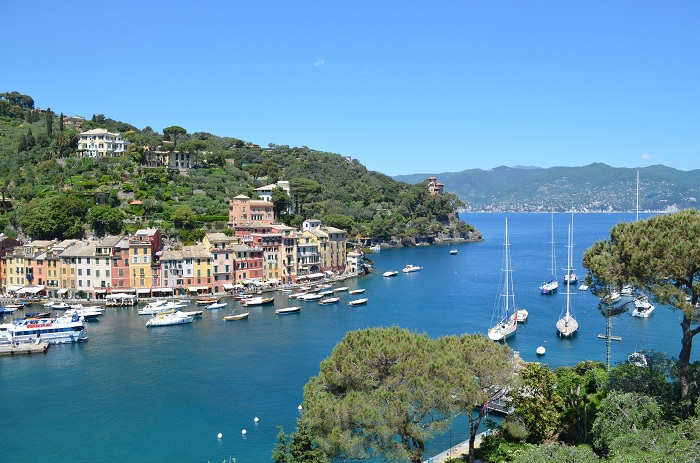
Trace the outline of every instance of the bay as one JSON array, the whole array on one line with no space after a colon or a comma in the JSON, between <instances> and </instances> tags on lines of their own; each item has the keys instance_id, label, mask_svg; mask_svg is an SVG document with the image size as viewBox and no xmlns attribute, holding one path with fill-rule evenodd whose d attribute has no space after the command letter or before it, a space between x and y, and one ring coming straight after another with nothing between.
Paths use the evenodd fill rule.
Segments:
<instances>
[{"instance_id":1,"label":"bay","mask_svg":"<svg viewBox=\"0 0 700 463\"><path fill-rule=\"evenodd\" d=\"M222 316L242 306L229 298L229 310L209 310L191 325L145 328L146 317L138 315L137 308L109 309L101 320L89 323L89 341L75 345L52 346L45 355L0 358L0 403L6 423L0 449L4 461L25 461L31 458L100 462L129 461L167 462L173 461L214 462L236 458L237 462L269 462L279 428L292 432L303 398L303 387L347 331L370 327L395 325L434 336L486 333L497 298L506 216L508 220L515 298L519 306L529 311L529 319L508 342L526 361L541 361L555 367L588 359L606 361L606 345L597 335L605 332L605 321L597 309L598 299L588 292L572 290L572 306L581 330L572 340L560 339L554 326L565 307L564 286L554 296L540 295L537 287L550 275L550 214L515 214L467 213L460 217L483 232L483 242L457 244L458 254L451 256L447 245L382 250L371 255L375 274L341 283L351 289L366 288L367 305L348 308L347 301L356 297L343 292L341 304L320 307L316 302L303 302L300 314L276 315L273 309L293 305L283 293L276 293L274 306L251 307L248 321L224 322ZM627 313L613 319L613 333L623 339L612 344L612 364L623 361L634 350L656 350L677 356L680 346L680 313L659 306L649 319L635 319ZM576 214L574 220L574 266L582 277L581 255L594 241L608 238L610 228L620 221L634 221L634 214ZM450 432L428 443L426 458L466 438L466 426L458 421ZM571 214L555 214L555 240L558 267L565 268L567 229ZM422 271L406 274L399 272L407 263L420 266ZM399 270L398 277L381 277L385 270ZM541 358L534 351L541 344L548 349Z\"/></svg>"}]
</instances>

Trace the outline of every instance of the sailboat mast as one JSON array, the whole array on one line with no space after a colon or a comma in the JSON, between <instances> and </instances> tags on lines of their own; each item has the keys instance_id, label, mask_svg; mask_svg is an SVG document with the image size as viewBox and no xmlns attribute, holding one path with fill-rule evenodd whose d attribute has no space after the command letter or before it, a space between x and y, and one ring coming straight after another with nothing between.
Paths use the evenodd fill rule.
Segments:
<instances>
[{"instance_id":1,"label":"sailboat mast","mask_svg":"<svg viewBox=\"0 0 700 463\"><path fill-rule=\"evenodd\" d=\"M551 264L551 270L552 276L556 281L556 261L555 252L554 229L554 220L553 211L551 214L551 248L552 246L551 255L552 253L551 258L552 259Z\"/></svg>"},{"instance_id":2,"label":"sailboat mast","mask_svg":"<svg viewBox=\"0 0 700 463\"><path fill-rule=\"evenodd\" d=\"M568 266L571 270L572 262L572 244L571 246L572 238L572 225L570 224L568 228L568 244L567 246L568 250L567 254ZM570 286L572 285L567 285L566 298L566 318L568 319L570 315ZM572 214L572 222L573 220L573 212Z\"/></svg>"},{"instance_id":3,"label":"sailboat mast","mask_svg":"<svg viewBox=\"0 0 700 463\"><path fill-rule=\"evenodd\" d=\"M505 319L507 319L509 315L510 311L510 273L509 275L510 267L509 238L508 237L508 223L506 217L505 228L505 243L504 256L505 260L504 264L505 278Z\"/></svg>"},{"instance_id":4,"label":"sailboat mast","mask_svg":"<svg viewBox=\"0 0 700 463\"><path fill-rule=\"evenodd\" d=\"M636 219L638 222L639 218L639 170L637 170L637 176L636 195Z\"/></svg>"}]
</instances>

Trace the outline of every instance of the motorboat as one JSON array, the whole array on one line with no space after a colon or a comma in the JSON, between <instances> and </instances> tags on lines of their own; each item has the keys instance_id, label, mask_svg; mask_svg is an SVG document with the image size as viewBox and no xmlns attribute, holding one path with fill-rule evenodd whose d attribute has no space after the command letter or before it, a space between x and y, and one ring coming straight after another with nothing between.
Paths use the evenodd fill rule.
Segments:
<instances>
[{"instance_id":1,"label":"motorboat","mask_svg":"<svg viewBox=\"0 0 700 463\"><path fill-rule=\"evenodd\" d=\"M309 301L318 300L324 297L322 294L318 293L308 293L307 295L301 296L296 299L300 300Z\"/></svg>"},{"instance_id":2,"label":"motorboat","mask_svg":"<svg viewBox=\"0 0 700 463\"><path fill-rule=\"evenodd\" d=\"M135 306L138 302L138 298L136 295L128 293L113 293L105 296L105 306Z\"/></svg>"},{"instance_id":3,"label":"motorboat","mask_svg":"<svg viewBox=\"0 0 700 463\"><path fill-rule=\"evenodd\" d=\"M579 287L579 291L587 291L589 288L590 287L586 284L581 284Z\"/></svg>"},{"instance_id":4,"label":"motorboat","mask_svg":"<svg viewBox=\"0 0 700 463\"><path fill-rule=\"evenodd\" d=\"M381 246L378 244L371 246L370 249L373 252L377 252L381 251Z\"/></svg>"},{"instance_id":5,"label":"motorboat","mask_svg":"<svg viewBox=\"0 0 700 463\"><path fill-rule=\"evenodd\" d=\"M52 309L61 309L59 310L69 309L71 306L68 304L64 302L55 302L49 307Z\"/></svg>"},{"instance_id":6,"label":"motorboat","mask_svg":"<svg viewBox=\"0 0 700 463\"><path fill-rule=\"evenodd\" d=\"M634 288L633 286L629 284L624 284L626 285L623 285L620 291L621 298L622 297L633 297L635 292Z\"/></svg>"},{"instance_id":7,"label":"motorboat","mask_svg":"<svg viewBox=\"0 0 700 463\"><path fill-rule=\"evenodd\" d=\"M419 271L421 270L421 267L418 266L414 266L410 264L407 265L407 266L403 268L402 272L405 273L409 273Z\"/></svg>"},{"instance_id":8,"label":"motorboat","mask_svg":"<svg viewBox=\"0 0 700 463\"><path fill-rule=\"evenodd\" d=\"M195 311L183 311L182 313L188 316L196 317L201 316L202 316L203 312L202 310L197 310Z\"/></svg>"},{"instance_id":9,"label":"motorboat","mask_svg":"<svg viewBox=\"0 0 700 463\"><path fill-rule=\"evenodd\" d=\"M324 305L328 304L337 303L341 300L340 299L339 297L330 297L326 298L319 300L319 304Z\"/></svg>"},{"instance_id":10,"label":"motorboat","mask_svg":"<svg viewBox=\"0 0 700 463\"><path fill-rule=\"evenodd\" d=\"M207 310L218 309L223 308L227 306L227 303L221 302L215 302L217 303L212 303L210 304L205 307Z\"/></svg>"},{"instance_id":11,"label":"motorboat","mask_svg":"<svg viewBox=\"0 0 700 463\"><path fill-rule=\"evenodd\" d=\"M357 306L365 304L368 302L368 298L360 298L362 299L358 299L350 301L348 303L349 306Z\"/></svg>"},{"instance_id":12,"label":"motorboat","mask_svg":"<svg viewBox=\"0 0 700 463\"><path fill-rule=\"evenodd\" d=\"M449 252L450 255L456 255L458 252L458 250L456 249L451 249Z\"/></svg>"},{"instance_id":13,"label":"motorboat","mask_svg":"<svg viewBox=\"0 0 700 463\"><path fill-rule=\"evenodd\" d=\"M94 319L102 315L104 310L97 310L87 307L82 307L80 308L71 308L66 310L65 315L77 315L83 317L87 320Z\"/></svg>"},{"instance_id":14,"label":"motorboat","mask_svg":"<svg viewBox=\"0 0 700 463\"><path fill-rule=\"evenodd\" d=\"M332 290L335 292L341 292L348 291L348 287L339 287Z\"/></svg>"},{"instance_id":15,"label":"motorboat","mask_svg":"<svg viewBox=\"0 0 700 463\"><path fill-rule=\"evenodd\" d=\"M207 306L216 303L218 303L220 299L219 297L205 297L203 298L198 298L195 302L195 304L200 305L205 305Z\"/></svg>"},{"instance_id":16,"label":"motorboat","mask_svg":"<svg viewBox=\"0 0 700 463\"><path fill-rule=\"evenodd\" d=\"M545 354L546 350L544 346L541 345L537 347L536 352L537 355L541 355L540 356Z\"/></svg>"},{"instance_id":17,"label":"motorboat","mask_svg":"<svg viewBox=\"0 0 700 463\"><path fill-rule=\"evenodd\" d=\"M285 314L296 313L300 312L301 308L301 306L292 306L294 307L289 307L278 309L275 310L275 313L280 314Z\"/></svg>"},{"instance_id":18,"label":"motorboat","mask_svg":"<svg viewBox=\"0 0 700 463\"><path fill-rule=\"evenodd\" d=\"M35 340L46 341L52 344L70 343L87 340L88 336L85 327L85 322L84 318L74 315L67 316L63 315L55 318L44 318L16 319L11 322L0 325L0 332L7 338L14 342L34 342Z\"/></svg>"},{"instance_id":19,"label":"motorboat","mask_svg":"<svg viewBox=\"0 0 700 463\"><path fill-rule=\"evenodd\" d=\"M383 273L383 276L386 277L393 277L398 275L398 271L390 270L392 271L387 271Z\"/></svg>"},{"instance_id":20,"label":"motorboat","mask_svg":"<svg viewBox=\"0 0 700 463\"><path fill-rule=\"evenodd\" d=\"M222 317L224 321L235 321L240 320L247 319L249 315L249 311L244 313L238 314L233 314Z\"/></svg>"},{"instance_id":21,"label":"motorboat","mask_svg":"<svg viewBox=\"0 0 700 463\"><path fill-rule=\"evenodd\" d=\"M165 313L157 314L146 322L146 327L165 326L192 323L195 318L180 311L178 311L174 313L163 314Z\"/></svg>"},{"instance_id":22,"label":"motorboat","mask_svg":"<svg viewBox=\"0 0 700 463\"><path fill-rule=\"evenodd\" d=\"M360 294L365 292L365 288L359 288L361 289L357 289L349 291L349 294L352 295Z\"/></svg>"},{"instance_id":23,"label":"motorboat","mask_svg":"<svg viewBox=\"0 0 700 463\"><path fill-rule=\"evenodd\" d=\"M181 301L170 301L165 299L161 299L149 303L140 310L138 312L139 315L152 315L160 313L164 313L169 311L173 312L183 307L187 304Z\"/></svg>"},{"instance_id":24,"label":"motorboat","mask_svg":"<svg viewBox=\"0 0 700 463\"><path fill-rule=\"evenodd\" d=\"M274 303L274 298L270 297L264 298L266 297L254 297L249 299L241 301L241 303L245 306L251 306L271 304Z\"/></svg>"},{"instance_id":25,"label":"motorboat","mask_svg":"<svg viewBox=\"0 0 700 463\"><path fill-rule=\"evenodd\" d=\"M648 296L644 295L641 295L634 299L634 303L635 307L632 313L632 316L643 318L648 318L654 310L655 306L650 302Z\"/></svg>"},{"instance_id":26,"label":"motorboat","mask_svg":"<svg viewBox=\"0 0 700 463\"><path fill-rule=\"evenodd\" d=\"M628 356L628 363L634 366L641 367L647 367L647 361L646 357L643 353L639 352L634 352Z\"/></svg>"},{"instance_id":27,"label":"motorboat","mask_svg":"<svg viewBox=\"0 0 700 463\"><path fill-rule=\"evenodd\" d=\"M527 310L525 309L517 309L514 315L513 315L518 323L523 323L527 321L527 318L529 314Z\"/></svg>"}]
</instances>

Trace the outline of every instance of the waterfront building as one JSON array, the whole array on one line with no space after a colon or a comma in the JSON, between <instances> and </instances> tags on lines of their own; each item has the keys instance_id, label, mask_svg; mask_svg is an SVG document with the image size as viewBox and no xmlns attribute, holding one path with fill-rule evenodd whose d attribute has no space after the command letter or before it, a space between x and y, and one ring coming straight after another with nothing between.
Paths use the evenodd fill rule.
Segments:
<instances>
[{"instance_id":1,"label":"waterfront building","mask_svg":"<svg viewBox=\"0 0 700 463\"><path fill-rule=\"evenodd\" d=\"M437 196L444 194L444 184L437 181L436 177L432 176L427 179L428 183L428 192L430 195Z\"/></svg>"},{"instance_id":2,"label":"waterfront building","mask_svg":"<svg viewBox=\"0 0 700 463\"><path fill-rule=\"evenodd\" d=\"M234 253L234 284L251 284L255 282L262 282L264 273L263 266L263 249L259 247L249 246L241 244L236 244L231 247Z\"/></svg>"},{"instance_id":3,"label":"waterfront building","mask_svg":"<svg viewBox=\"0 0 700 463\"><path fill-rule=\"evenodd\" d=\"M298 230L283 224L274 224L273 227L281 236L281 240L279 252L279 258L280 278L283 284L289 284L296 281L297 271L296 260L297 254Z\"/></svg>"},{"instance_id":4,"label":"waterfront building","mask_svg":"<svg viewBox=\"0 0 700 463\"><path fill-rule=\"evenodd\" d=\"M107 246L111 247L111 284L112 292L123 292L131 290L130 268L129 254L130 250L129 238L121 235L118 240L108 242ZM109 281L106 286L110 287Z\"/></svg>"},{"instance_id":5,"label":"waterfront building","mask_svg":"<svg viewBox=\"0 0 700 463\"><path fill-rule=\"evenodd\" d=\"M306 220L303 227L304 230L303 235L309 237L318 244L318 250L320 258L320 265L322 271L344 272L346 265L346 250L347 234L344 230L333 227L328 227L324 226L317 221L314 220L315 226L308 225Z\"/></svg>"},{"instance_id":6,"label":"waterfront building","mask_svg":"<svg viewBox=\"0 0 700 463\"><path fill-rule=\"evenodd\" d=\"M85 132L81 132L78 144L78 153L84 157L116 157L128 154L128 142L122 139L121 134L108 132L106 129L98 128Z\"/></svg>"},{"instance_id":7,"label":"waterfront building","mask_svg":"<svg viewBox=\"0 0 700 463\"><path fill-rule=\"evenodd\" d=\"M151 288L160 286L159 282L154 281L154 276L153 267L157 267L157 265L152 265L156 259L156 253L162 250L162 235L159 229L139 229L129 240L129 256L130 284L131 288L136 290L137 297L148 297L151 293Z\"/></svg>"},{"instance_id":8,"label":"waterfront building","mask_svg":"<svg viewBox=\"0 0 700 463\"><path fill-rule=\"evenodd\" d=\"M229 236L223 233L206 233L202 241L205 248L211 253L212 263L213 284L212 288L214 292L219 292L233 289L234 261L233 245L238 243L238 238L234 236Z\"/></svg>"},{"instance_id":9,"label":"waterfront building","mask_svg":"<svg viewBox=\"0 0 700 463\"><path fill-rule=\"evenodd\" d=\"M192 261L192 276L186 273L184 278L189 292L194 292L199 293L212 291L212 255L205 246L201 245L190 246L185 249L186 255L186 263L188 259ZM190 267L186 266L186 272L188 272Z\"/></svg>"},{"instance_id":10,"label":"waterfront building","mask_svg":"<svg viewBox=\"0 0 700 463\"><path fill-rule=\"evenodd\" d=\"M306 231L302 232L297 243L297 255L296 259L297 269L297 279L321 272L321 256L318 249L318 244L315 240L315 236Z\"/></svg>"},{"instance_id":11,"label":"waterfront building","mask_svg":"<svg viewBox=\"0 0 700 463\"><path fill-rule=\"evenodd\" d=\"M13 250L2 257L5 274L3 276L3 287L6 292L15 292L27 285L33 284L40 268L45 272L42 259L42 263L37 263L36 259L46 252L52 246L56 244L56 240L35 240L20 246L16 246Z\"/></svg>"},{"instance_id":12,"label":"waterfront building","mask_svg":"<svg viewBox=\"0 0 700 463\"><path fill-rule=\"evenodd\" d=\"M12 253L16 247L22 246L22 242L13 238L9 237L0 232L0 284L2 284L2 290L4 291L6 287L7 278L6 263L5 257L8 253Z\"/></svg>"},{"instance_id":13,"label":"waterfront building","mask_svg":"<svg viewBox=\"0 0 700 463\"><path fill-rule=\"evenodd\" d=\"M273 284L279 281L281 275L280 266L280 249L282 242L282 238L281 234L271 226L267 226L263 232L255 232L251 234L252 241L255 246L263 249L263 259L264 271L263 278L268 281L273 280Z\"/></svg>"}]
</instances>

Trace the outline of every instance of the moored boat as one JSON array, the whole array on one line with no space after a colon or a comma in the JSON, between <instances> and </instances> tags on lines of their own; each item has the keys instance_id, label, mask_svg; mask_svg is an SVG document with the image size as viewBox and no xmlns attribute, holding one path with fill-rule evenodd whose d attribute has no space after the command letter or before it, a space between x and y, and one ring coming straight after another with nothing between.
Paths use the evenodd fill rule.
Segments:
<instances>
[{"instance_id":1,"label":"moored boat","mask_svg":"<svg viewBox=\"0 0 700 463\"><path fill-rule=\"evenodd\" d=\"M294 307L289 307L278 309L275 310L275 313L280 314L285 314L296 313L300 312L301 308L301 306L292 306Z\"/></svg>"},{"instance_id":2,"label":"moored boat","mask_svg":"<svg viewBox=\"0 0 700 463\"><path fill-rule=\"evenodd\" d=\"M207 304L205 308L208 310L217 309L223 308L227 306L227 303L219 302L215 303L212 303L208 305Z\"/></svg>"},{"instance_id":3,"label":"moored boat","mask_svg":"<svg viewBox=\"0 0 700 463\"><path fill-rule=\"evenodd\" d=\"M136 295L127 293L112 293L105 296L105 306L135 306L138 302L138 298ZM53 308L56 308L56 304L54 304Z\"/></svg>"},{"instance_id":4,"label":"moored boat","mask_svg":"<svg viewBox=\"0 0 700 463\"><path fill-rule=\"evenodd\" d=\"M255 297L245 300L241 301L241 303L245 306L251 306L271 304L274 303L274 298L270 297L264 298L266 297Z\"/></svg>"},{"instance_id":5,"label":"moored boat","mask_svg":"<svg viewBox=\"0 0 700 463\"><path fill-rule=\"evenodd\" d=\"M341 292L348 291L348 287L342 286L344 287L339 287L332 290L335 292Z\"/></svg>"},{"instance_id":6,"label":"moored boat","mask_svg":"<svg viewBox=\"0 0 700 463\"><path fill-rule=\"evenodd\" d=\"M244 313L238 314L233 314L226 316L222 317L224 321L235 321L240 320L247 319L249 315L249 311Z\"/></svg>"},{"instance_id":7,"label":"moored boat","mask_svg":"<svg viewBox=\"0 0 700 463\"><path fill-rule=\"evenodd\" d=\"M64 315L56 318L26 319L16 319L11 322L0 325L0 333L3 333L14 342L32 342L38 339L42 341L47 341L52 344L69 343L87 340L88 336L85 328L84 319L76 315L68 316Z\"/></svg>"},{"instance_id":8,"label":"moored boat","mask_svg":"<svg viewBox=\"0 0 700 463\"><path fill-rule=\"evenodd\" d=\"M451 249L449 252L450 255L456 255L458 252L458 250L456 249Z\"/></svg>"},{"instance_id":9,"label":"moored boat","mask_svg":"<svg viewBox=\"0 0 700 463\"><path fill-rule=\"evenodd\" d=\"M363 288L359 288L361 289L357 289L349 291L350 296L351 295L360 294L365 292L365 289Z\"/></svg>"},{"instance_id":10,"label":"moored boat","mask_svg":"<svg viewBox=\"0 0 700 463\"><path fill-rule=\"evenodd\" d=\"M571 306L571 299L570 301L571 294L570 287L566 286L566 299L565 312L562 318L556 322L556 327L561 337L571 337L579 330L579 323L575 318ZM572 226L570 224L568 231L568 246L567 244L568 251L567 259L569 268L571 268L571 264L573 252L572 250L573 234ZM572 215L572 224L573 222L573 213Z\"/></svg>"},{"instance_id":11,"label":"moored boat","mask_svg":"<svg viewBox=\"0 0 700 463\"><path fill-rule=\"evenodd\" d=\"M409 264L404 267L402 271L404 273L409 273L419 271L421 270L421 267L412 265L413 264Z\"/></svg>"},{"instance_id":12,"label":"moored boat","mask_svg":"<svg viewBox=\"0 0 700 463\"><path fill-rule=\"evenodd\" d=\"M365 304L368 302L368 298L360 298L362 299L358 299L350 301L348 303L349 306L357 306Z\"/></svg>"},{"instance_id":13,"label":"moored boat","mask_svg":"<svg viewBox=\"0 0 700 463\"><path fill-rule=\"evenodd\" d=\"M489 338L494 341L502 341L513 335L517 330L517 307L515 303L513 287L510 253L510 247L508 235L508 223L506 218L505 227L505 237L503 259L503 265L501 269L501 276L502 286L499 290L499 297L495 306L492 319L493 325L488 329L487 334Z\"/></svg>"},{"instance_id":14,"label":"moored boat","mask_svg":"<svg viewBox=\"0 0 700 463\"><path fill-rule=\"evenodd\" d=\"M648 296L642 295L637 297L634 301L635 307L632 313L632 316L643 318L648 318L654 310L655 306L650 302Z\"/></svg>"},{"instance_id":15,"label":"moored boat","mask_svg":"<svg viewBox=\"0 0 700 463\"><path fill-rule=\"evenodd\" d=\"M398 271L392 270L391 270L383 273L383 276L386 277L393 277L398 275Z\"/></svg>"},{"instance_id":16,"label":"moored boat","mask_svg":"<svg viewBox=\"0 0 700 463\"><path fill-rule=\"evenodd\" d=\"M341 300L340 299L339 297L330 297L326 298L319 300L319 304L324 305L328 304L337 303Z\"/></svg>"},{"instance_id":17,"label":"moored boat","mask_svg":"<svg viewBox=\"0 0 700 463\"><path fill-rule=\"evenodd\" d=\"M176 311L178 312L165 314L161 313L156 315L147 321L146 325L147 327L162 326L168 326L172 325L192 323L194 318L194 317L186 314L180 311Z\"/></svg>"},{"instance_id":18,"label":"moored boat","mask_svg":"<svg viewBox=\"0 0 700 463\"><path fill-rule=\"evenodd\" d=\"M219 297L204 297L202 298L198 298L195 302L195 304L200 305L208 305L206 306L216 303L218 303L220 299Z\"/></svg>"}]
</instances>

